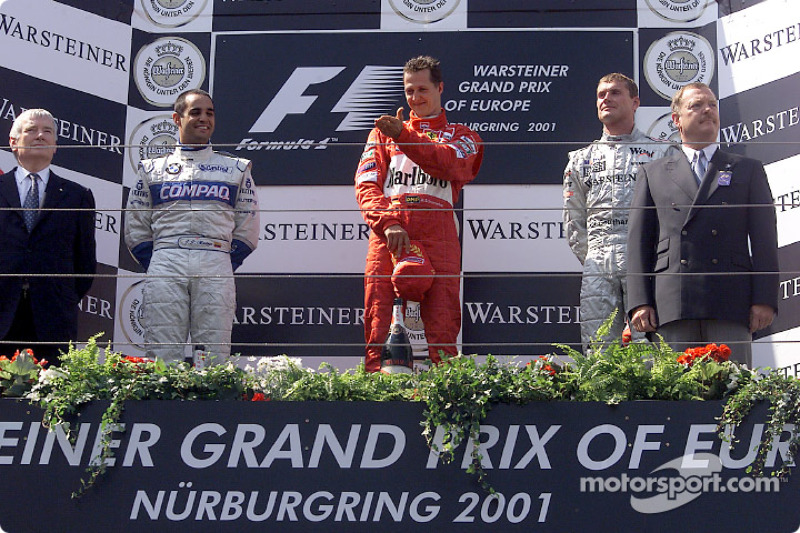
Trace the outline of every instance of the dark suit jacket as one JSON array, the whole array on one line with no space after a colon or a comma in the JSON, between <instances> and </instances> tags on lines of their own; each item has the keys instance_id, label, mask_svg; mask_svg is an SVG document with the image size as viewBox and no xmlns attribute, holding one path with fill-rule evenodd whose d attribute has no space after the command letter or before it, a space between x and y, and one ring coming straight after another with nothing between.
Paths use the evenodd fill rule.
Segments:
<instances>
[{"instance_id":1,"label":"dark suit jacket","mask_svg":"<svg viewBox=\"0 0 800 533\"><path fill-rule=\"evenodd\" d=\"M2 276L12 273L69 274L94 274L96 270L94 211L41 211L39 219L29 236L20 211L5 209L21 207L15 176L16 168L0 176L0 339L4 338L10 327L22 292L23 278ZM62 341L77 340L77 304L91 286L93 278L55 277L34 277L29 279L31 300L38 341ZM42 208L95 208L94 198L90 190L56 175L51 171Z\"/></svg>"},{"instance_id":2,"label":"dark suit jacket","mask_svg":"<svg viewBox=\"0 0 800 533\"><path fill-rule=\"evenodd\" d=\"M659 325L682 319L725 319L749 325L750 307L755 304L767 304L777 311L779 286L776 217L772 196L763 165L755 160L717 150L699 187L684 152L676 149L671 155L640 167L629 219L627 258L628 272L628 314L640 306L649 305L655 308ZM721 273L736 273L740 275L714 275Z\"/></svg>"}]
</instances>

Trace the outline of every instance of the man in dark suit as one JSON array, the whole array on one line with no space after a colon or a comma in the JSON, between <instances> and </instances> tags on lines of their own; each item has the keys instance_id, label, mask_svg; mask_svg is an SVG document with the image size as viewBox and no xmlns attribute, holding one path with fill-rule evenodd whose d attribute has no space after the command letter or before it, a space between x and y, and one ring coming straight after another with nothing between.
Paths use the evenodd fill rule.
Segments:
<instances>
[{"instance_id":1,"label":"man in dark suit","mask_svg":"<svg viewBox=\"0 0 800 533\"><path fill-rule=\"evenodd\" d=\"M16 349L32 348L36 357L58 365L60 350L66 350L69 342L77 340L77 305L91 286L96 268L94 213L95 202L90 190L56 175L49 168L56 149L56 126L52 115L44 109L30 109L16 117L10 132L10 145L19 165L0 177L0 303L0 354L11 356Z\"/></svg>"},{"instance_id":2,"label":"man in dark suit","mask_svg":"<svg viewBox=\"0 0 800 533\"><path fill-rule=\"evenodd\" d=\"M720 151L716 143L720 123L716 97L708 86L693 82L677 92L672 101L672 119L682 135L682 150L641 167L631 209L628 242L628 264L629 312L632 326L639 331L661 334L675 351L712 342L728 344L732 350L732 359L752 365L751 345L752 333L770 325L777 310L779 284L776 219L772 196L763 166L759 161Z\"/></svg>"}]
</instances>

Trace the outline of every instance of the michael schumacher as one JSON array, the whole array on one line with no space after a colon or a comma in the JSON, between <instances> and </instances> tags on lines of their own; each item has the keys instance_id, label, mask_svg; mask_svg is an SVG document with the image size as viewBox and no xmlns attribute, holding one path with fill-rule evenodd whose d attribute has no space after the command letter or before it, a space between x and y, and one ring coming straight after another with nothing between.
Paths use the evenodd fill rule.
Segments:
<instances>
[{"instance_id":1,"label":"michael schumacher","mask_svg":"<svg viewBox=\"0 0 800 533\"><path fill-rule=\"evenodd\" d=\"M380 351L390 328L392 304L395 293L391 278L393 267L392 256L409 249L411 240L422 243L436 275L419 306L431 359L435 364L441 361L440 354L457 355L456 342L461 325L460 283L461 257L457 223L453 210L462 188L475 178L482 161L483 149L480 137L467 127L449 123L441 106L443 83L439 61L427 56L420 56L405 63L403 79L406 100L411 110L409 121L404 121L402 106L395 116L385 115L375 120L375 127L370 134L355 176L355 193L363 216L371 229L365 272L365 336L367 344L365 363L367 371L380 371Z\"/></svg>"},{"instance_id":2,"label":"michael schumacher","mask_svg":"<svg viewBox=\"0 0 800 533\"><path fill-rule=\"evenodd\" d=\"M189 333L193 345L202 345L207 355L220 357L229 355L236 297L233 272L257 246L259 222L258 200L249 161L213 151L209 142L215 126L214 106L209 94L201 90L191 90L180 95L174 105L173 119L179 128L180 144L172 154L140 162L137 183L130 192L125 218L125 241L132 254L147 272L143 293L143 314L144 336L148 356L171 362L184 360L184 348Z\"/></svg>"},{"instance_id":3,"label":"michael schumacher","mask_svg":"<svg viewBox=\"0 0 800 533\"><path fill-rule=\"evenodd\" d=\"M564 175L564 220L570 247L584 267L580 295L581 341L586 352L592 338L602 342L620 342L625 328L626 291L626 245L629 210L634 191L637 171L640 165L662 157L671 145L648 137L635 127L635 112L639 105L638 88L633 80L618 72L601 77L597 87L596 102L598 117L603 126L602 139L571 153ZM598 339L597 330L616 309L616 315L607 336ZM643 336L637 333L633 340L637 340Z\"/></svg>"}]
</instances>

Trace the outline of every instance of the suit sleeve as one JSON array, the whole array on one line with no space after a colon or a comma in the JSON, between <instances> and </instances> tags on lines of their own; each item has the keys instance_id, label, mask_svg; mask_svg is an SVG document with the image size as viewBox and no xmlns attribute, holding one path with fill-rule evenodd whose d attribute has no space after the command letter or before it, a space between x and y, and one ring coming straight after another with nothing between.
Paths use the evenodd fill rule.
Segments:
<instances>
[{"instance_id":1,"label":"suit sleeve","mask_svg":"<svg viewBox=\"0 0 800 533\"><path fill-rule=\"evenodd\" d=\"M569 245L575 255L583 265L588 251L586 196L586 188L581 178L581 151L570 152L569 161L565 169L563 179L563 198L564 204L563 217Z\"/></svg>"},{"instance_id":2,"label":"suit sleeve","mask_svg":"<svg viewBox=\"0 0 800 533\"><path fill-rule=\"evenodd\" d=\"M151 224L152 218L152 201L149 188L148 171L152 169L152 163L146 160L139 163L137 182L134 187L130 190L124 218L124 240L133 257L139 262L146 271L153 253L153 233Z\"/></svg>"},{"instance_id":3,"label":"suit sleeve","mask_svg":"<svg viewBox=\"0 0 800 533\"><path fill-rule=\"evenodd\" d=\"M752 258L754 277L752 284L751 305L759 304L768 305L777 312L778 307L780 279L779 270L776 214L772 194L763 165L759 162L755 162L755 167L750 185L750 202L753 206L750 210L748 221L748 229Z\"/></svg>"},{"instance_id":4,"label":"suit sleeve","mask_svg":"<svg viewBox=\"0 0 800 533\"><path fill-rule=\"evenodd\" d=\"M659 233L659 228L657 211L653 208L655 204L650 189L647 164L638 169L637 182L630 208L627 249L627 263L628 315L631 316L633 310L644 305L655 307L654 286L654 277L653 273L656 257L656 246Z\"/></svg>"},{"instance_id":5,"label":"suit sleeve","mask_svg":"<svg viewBox=\"0 0 800 533\"><path fill-rule=\"evenodd\" d=\"M260 225L260 215L258 197L255 183L251 174L252 164L248 161L245 168L237 197L234 220L235 224L231 244L231 260L234 271L240 266L246 257L254 251L258 244L258 236Z\"/></svg>"},{"instance_id":6,"label":"suit sleeve","mask_svg":"<svg viewBox=\"0 0 800 533\"><path fill-rule=\"evenodd\" d=\"M95 201L91 190L84 188L82 190L78 223L79 227L74 248L75 268L77 274L93 276L96 272L95 206ZM76 278L76 290L79 298L83 298L90 288L93 282L93 277L81 277Z\"/></svg>"},{"instance_id":7,"label":"suit sleeve","mask_svg":"<svg viewBox=\"0 0 800 533\"><path fill-rule=\"evenodd\" d=\"M471 181L476 177L481 165L483 157L483 144L478 134L466 128L458 128L453 138L445 142L435 142L424 133L413 131L405 122L401 133L397 139L397 144L401 146L402 151L416 163L423 170L434 177L448 181L461 182L465 184Z\"/></svg>"},{"instance_id":8,"label":"suit sleeve","mask_svg":"<svg viewBox=\"0 0 800 533\"><path fill-rule=\"evenodd\" d=\"M392 207L390 200L384 195L383 187L389 165L387 145L388 139L380 134L377 129L373 129L370 134L355 175L355 195L361 211L362 216L372 231L381 236L386 228L396 224L402 224L398 211Z\"/></svg>"}]
</instances>

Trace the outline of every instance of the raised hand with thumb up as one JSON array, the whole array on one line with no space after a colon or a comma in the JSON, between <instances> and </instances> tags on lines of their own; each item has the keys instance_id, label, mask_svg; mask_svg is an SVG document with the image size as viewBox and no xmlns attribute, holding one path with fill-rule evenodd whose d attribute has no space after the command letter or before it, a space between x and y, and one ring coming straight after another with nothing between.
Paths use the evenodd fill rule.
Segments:
<instances>
[{"instance_id":1,"label":"raised hand with thumb up","mask_svg":"<svg viewBox=\"0 0 800 533\"><path fill-rule=\"evenodd\" d=\"M375 120L375 127L384 134L394 139L398 138L403 129L404 115L403 107L399 107L395 116L387 115L383 115Z\"/></svg>"}]
</instances>

